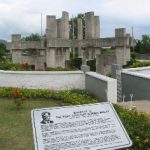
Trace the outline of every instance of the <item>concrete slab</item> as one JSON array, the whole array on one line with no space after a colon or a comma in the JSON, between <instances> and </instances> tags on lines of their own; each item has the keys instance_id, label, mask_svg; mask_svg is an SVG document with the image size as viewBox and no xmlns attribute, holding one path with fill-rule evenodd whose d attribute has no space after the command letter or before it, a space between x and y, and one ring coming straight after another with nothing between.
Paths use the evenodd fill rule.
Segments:
<instances>
[{"instance_id":1,"label":"concrete slab","mask_svg":"<svg viewBox=\"0 0 150 150\"><path fill-rule=\"evenodd\" d=\"M143 100L139 101L133 101L132 105L133 103L133 106L136 106L136 110L140 112L144 112L150 114L150 101L148 100ZM130 109L131 107L131 102L130 101L126 102L122 103L124 102L119 102L116 104L118 104L125 107Z\"/></svg>"}]
</instances>

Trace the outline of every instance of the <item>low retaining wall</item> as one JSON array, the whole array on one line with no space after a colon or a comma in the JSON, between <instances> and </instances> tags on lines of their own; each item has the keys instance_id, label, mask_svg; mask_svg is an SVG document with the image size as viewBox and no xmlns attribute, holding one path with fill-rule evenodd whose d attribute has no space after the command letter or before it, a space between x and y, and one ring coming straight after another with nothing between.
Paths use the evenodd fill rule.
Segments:
<instances>
[{"instance_id":1,"label":"low retaining wall","mask_svg":"<svg viewBox=\"0 0 150 150\"><path fill-rule=\"evenodd\" d=\"M150 54L136 54L136 59L143 60L150 60Z\"/></svg>"},{"instance_id":2,"label":"low retaining wall","mask_svg":"<svg viewBox=\"0 0 150 150\"><path fill-rule=\"evenodd\" d=\"M117 80L115 79L110 78L106 76L101 75L94 72L90 72L86 73L86 82L85 87L86 85L86 90L93 95L101 100L105 101L109 101L113 103L117 103Z\"/></svg>"},{"instance_id":3,"label":"low retaining wall","mask_svg":"<svg viewBox=\"0 0 150 150\"><path fill-rule=\"evenodd\" d=\"M133 94L133 100L150 100L150 75L146 74L146 69L149 69L150 71L150 67L143 67L141 68L127 69L123 70L121 74L122 82L122 94L125 95L125 100L130 100L130 94ZM140 72L141 71L143 72Z\"/></svg>"},{"instance_id":4,"label":"low retaining wall","mask_svg":"<svg viewBox=\"0 0 150 150\"><path fill-rule=\"evenodd\" d=\"M0 86L3 87L17 87L21 88L38 89L45 89L58 90L77 89L85 89L85 74L81 71L74 71L54 72L28 71L6 71L0 70Z\"/></svg>"}]
</instances>

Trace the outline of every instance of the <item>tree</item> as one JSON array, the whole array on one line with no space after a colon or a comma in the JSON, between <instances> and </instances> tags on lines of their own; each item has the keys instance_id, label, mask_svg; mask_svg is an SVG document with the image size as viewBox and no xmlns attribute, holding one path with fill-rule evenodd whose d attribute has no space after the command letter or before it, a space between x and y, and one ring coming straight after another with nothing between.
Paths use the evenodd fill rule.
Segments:
<instances>
[{"instance_id":1,"label":"tree","mask_svg":"<svg viewBox=\"0 0 150 150\"><path fill-rule=\"evenodd\" d=\"M24 38L26 41L40 41L41 40L41 36L39 34L35 33L35 35L33 32L32 34Z\"/></svg>"},{"instance_id":2,"label":"tree","mask_svg":"<svg viewBox=\"0 0 150 150\"><path fill-rule=\"evenodd\" d=\"M70 39L77 39L77 31L78 33L77 28L78 30L77 23L77 18L81 18L82 19L83 27L83 38L85 38L85 15L83 14L78 14L78 16L70 19L69 23L70 27L70 34L69 32L70 36Z\"/></svg>"},{"instance_id":3,"label":"tree","mask_svg":"<svg viewBox=\"0 0 150 150\"><path fill-rule=\"evenodd\" d=\"M147 53L145 54L150 54L150 36L148 35L142 35L142 40L138 40L136 41L135 52L144 54Z\"/></svg>"},{"instance_id":4,"label":"tree","mask_svg":"<svg viewBox=\"0 0 150 150\"><path fill-rule=\"evenodd\" d=\"M6 58L6 48L5 44L1 43L0 44L0 62L3 62Z\"/></svg>"}]
</instances>

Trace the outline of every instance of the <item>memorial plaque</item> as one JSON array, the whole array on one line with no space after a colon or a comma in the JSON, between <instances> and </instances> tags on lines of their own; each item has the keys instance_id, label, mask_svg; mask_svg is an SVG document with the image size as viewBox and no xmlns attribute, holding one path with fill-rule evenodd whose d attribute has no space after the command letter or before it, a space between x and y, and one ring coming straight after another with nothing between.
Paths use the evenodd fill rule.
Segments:
<instances>
[{"instance_id":1,"label":"memorial plaque","mask_svg":"<svg viewBox=\"0 0 150 150\"><path fill-rule=\"evenodd\" d=\"M31 114L32 118L33 133L34 135L35 150L112 150L121 148L130 147L132 143L116 112L111 103L100 103L96 104L82 105L77 106L55 107L39 109L32 110Z\"/></svg>"}]
</instances>

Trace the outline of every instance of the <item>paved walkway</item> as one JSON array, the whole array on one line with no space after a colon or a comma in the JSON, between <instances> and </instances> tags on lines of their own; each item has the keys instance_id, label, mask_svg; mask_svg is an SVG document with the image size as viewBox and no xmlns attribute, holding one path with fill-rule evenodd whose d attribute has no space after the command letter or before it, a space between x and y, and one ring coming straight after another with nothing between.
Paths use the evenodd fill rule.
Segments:
<instances>
[{"instance_id":1,"label":"paved walkway","mask_svg":"<svg viewBox=\"0 0 150 150\"><path fill-rule=\"evenodd\" d=\"M150 99L149 101L147 100L141 100L139 101L133 101L133 105L132 106L136 106L137 111L141 112L145 112L149 114L150 114ZM125 107L130 109L131 108L131 102L130 101L126 102L122 103L124 102L118 102L119 105L125 106Z\"/></svg>"}]
</instances>

